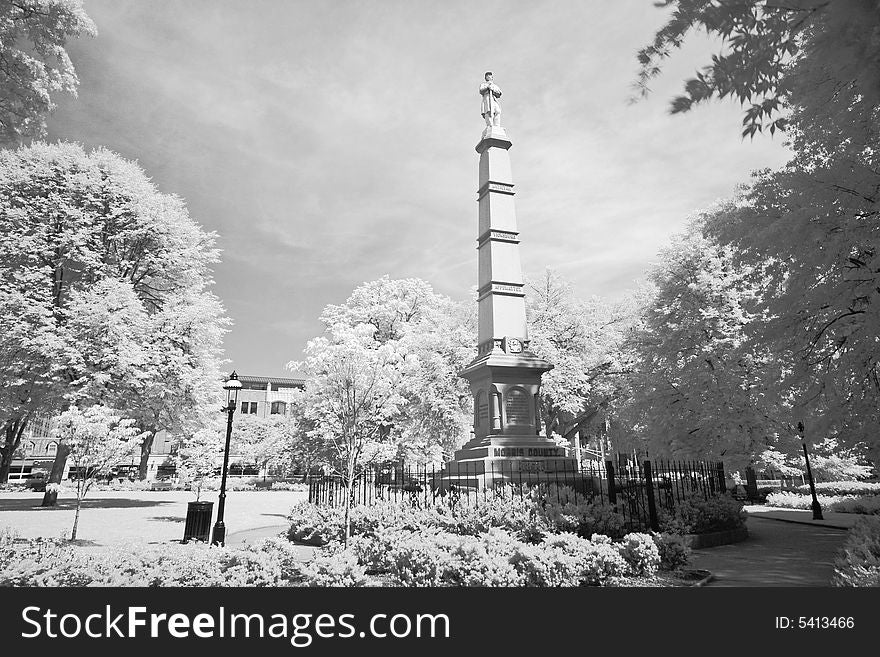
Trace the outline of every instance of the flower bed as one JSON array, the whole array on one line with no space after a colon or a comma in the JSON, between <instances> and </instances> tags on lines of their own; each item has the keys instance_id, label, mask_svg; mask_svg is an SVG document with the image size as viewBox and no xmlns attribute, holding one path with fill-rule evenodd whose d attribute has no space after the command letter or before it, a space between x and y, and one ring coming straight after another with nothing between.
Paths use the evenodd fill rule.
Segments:
<instances>
[{"instance_id":1,"label":"flower bed","mask_svg":"<svg viewBox=\"0 0 880 657\"><path fill-rule=\"evenodd\" d=\"M880 513L880 495L863 496L851 495L816 495L821 507L825 510L844 513L853 513L871 515ZM808 510L812 508L812 495L790 492L770 494L767 500L767 505L771 507Z\"/></svg>"},{"instance_id":2,"label":"flower bed","mask_svg":"<svg viewBox=\"0 0 880 657\"><path fill-rule=\"evenodd\" d=\"M623 519L614 507L592 504L572 492L560 490L536 490L527 495L490 498L473 507L441 503L423 510L402 502L380 502L372 506L355 506L350 513L351 537L348 547L343 549L343 509L300 503L291 510L289 539L324 546L321 555L310 565L309 580L323 585L351 585L358 582L380 582L386 586L502 586L661 585L655 582L684 581L681 570L686 563L689 549L680 536L667 533L654 535L623 531ZM677 573L664 579L663 573Z\"/></svg>"}]
</instances>

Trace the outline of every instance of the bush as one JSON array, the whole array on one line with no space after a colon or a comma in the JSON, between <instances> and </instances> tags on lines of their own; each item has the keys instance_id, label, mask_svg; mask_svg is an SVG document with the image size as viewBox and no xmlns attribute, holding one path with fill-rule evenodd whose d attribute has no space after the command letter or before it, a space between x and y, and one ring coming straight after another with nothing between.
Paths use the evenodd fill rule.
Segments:
<instances>
[{"instance_id":1,"label":"bush","mask_svg":"<svg viewBox=\"0 0 880 657\"><path fill-rule=\"evenodd\" d=\"M808 510L812 508L812 498L810 494L803 494L792 492L777 492L768 496L766 505L777 508L786 508L793 509ZM847 496L833 495L816 495L820 505L824 508L830 508L833 504L853 498Z\"/></svg>"},{"instance_id":2,"label":"bush","mask_svg":"<svg viewBox=\"0 0 880 657\"><path fill-rule=\"evenodd\" d=\"M872 496L845 498L840 500L829 505L829 510L837 512L862 514L869 515L875 515L880 514L880 495L874 495Z\"/></svg>"},{"instance_id":3,"label":"bush","mask_svg":"<svg viewBox=\"0 0 880 657\"><path fill-rule=\"evenodd\" d=\"M309 488L308 484L300 482L275 481L271 483L269 489L275 491L287 491L308 492Z\"/></svg>"},{"instance_id":4,"label":"bush","mask_svg":"<svg viewBox=\"0 0 880 657\"><path fill-rule=\"evenodd\" d=\"M134 545L107 551L83 551L60 539L21 539L8 534L0 536L0 584L11 586L96 586L145 587L171 586L178 587L252 586L259 587L288 585L299 576L292 546L287 542L270 539L242 548L209 547L199 543L170 544L159 547Z\"/></svg>"},{"instance_id":5,"label":"bush","mask_svg":"<svg viewBox=\"0 0 880 657\"><path fill-rule=\"evenodd\" d=\"M618 546L603 542L595 543L572 534L550 535L538 545L522 541L507 531L493 527L481 536L453 534L438 529L417 531L383 528L374 535L357 537L351 541L350 550L370 573L385 575L390 585L411 586L572 586L604 584L610 577L619 577L630 573L631 569Z\"/></svg>"},{"instance_id":6,"label":"bush","mask_svg":"<svg viewBox=\"0 0 880 657\"><path fill-rule=\"evenodd\" d=\"M659 549L651 535L642 533L631 533L624 536L621 542L617 544L621 555L625 560L631 573L635 575L653 575L657 570L660 564L660 554Z\"/></svg>"},{"instance_id":7,"label":"bush","mask_svg":"<svg viewBox=\"0 0 880 657\"><path fill-rule=\"evenodd\" d=\"M675 570L684 567L688 563L690 552L690 548L685 542L682 536L677 534L663 533L653 533L652 537L658 549L660 560L660 568L664 570Z\"/></svg>"},{"instance_id":8,"label":"bush","mask_svg":"<svg viewBox=\"0 0 880 657\"><path fill-rule=\"evenodd\" d=\"M675 534L697 534L736 529L744 527L747 515L743 510L743 503L735 499L728 494L704 498L700 494L696 494L679 501L672 513L661 511L659 515L660 526L662 531Z\"/></svg>"},{"instance_id":9,"label":"bush","mask_svg":"<svg viewBox=\"0 0 880 657\"><path fill-rule=\"evenodd\" d=\"M880 483L853 481L838 481L836 482L823 482L815 483L815 487L817 494L831 495L880 495ZM809 483L796 487L798 492L809 495L810 491Z\"/></svg>"},{"instance_id":10,"label":"bush","mask_svg":"<svg viewBox=\"0 0 880 657\"><path fill-rule=\"evenodd\" d=\"M364 586L367 581L366 573L364 567L359 564L355 555L350 552L340 551L321 555L309 562L299 566L298 573L304 580L305 586L320 587L351 587Z\"/></svg>"},{"instance_id":11,"label":"bush","mask_svg":"<svg viewBox=\"0 0 880 657\"><path fill-rule=\"evenodd\" d=\"M851 530L840 554L835 561L835 573L832 581L836 586L863 587L880 587L880 518L866 517L858 520Z\"/></svg>"}]
</instances>

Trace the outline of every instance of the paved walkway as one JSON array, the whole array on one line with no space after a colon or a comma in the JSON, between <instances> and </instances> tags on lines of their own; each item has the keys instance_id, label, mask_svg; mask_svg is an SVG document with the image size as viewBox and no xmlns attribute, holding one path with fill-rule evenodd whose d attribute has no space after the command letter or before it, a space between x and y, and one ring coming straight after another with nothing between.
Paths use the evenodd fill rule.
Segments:
<instances>
[{"instance_id":1,"label":"paved walkway","mask_svg":"<svg viewBox=\"0 0 880 657\"><path fill-rule=\"evenodd\" d=\"M858 519L863 516L859 514L822 511L823 520L813 520L812 510L805 510L783 509L774 507L754 505L744 507L751 518L766 518L809 525L848 529L853 526Z\"/></svg>"},{"instance_id":2,"label":"paved walkway","mask_svg":"<svg viewBox=\"0 0 880 657\"><path fill-rule=\"evenodd\" d=\"M776 509L761 511L751 508L748 522L749 538L739 543L692 551L690 567L712 571L714 577L708 586L745 587L776 587L797 586L832 587L833 562L847 535L844 524L851 525L857 518L839 519L835 516L847 516L852 514L826 514L825 521L812 521L812 513Z\"/></svg>"}]
</instances>

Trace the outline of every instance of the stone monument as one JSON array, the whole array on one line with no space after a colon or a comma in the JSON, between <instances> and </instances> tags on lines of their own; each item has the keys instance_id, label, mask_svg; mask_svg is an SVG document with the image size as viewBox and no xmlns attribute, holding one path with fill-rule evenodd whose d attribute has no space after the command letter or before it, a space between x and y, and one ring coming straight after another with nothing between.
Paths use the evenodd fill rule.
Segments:
<instances>
[{"instance_id":1,"label":"stone monument","mask_svg":"<svg viewBox=\"0 0 880 657\"><path fill-rule=\"evenodd\" d=\"M475 150L479 153L478 222L478 351L476 357L460 375L468 380L474 399L473 438L455 453L455 459L445 465L450 480L473 475L475 484L493 485L494 481L520 478L528 471L530 480L555 472L575 473L576 460L568 457L567 449L543 437L539 398L541 375L554 366L529 351L522 273L519 252L519 238L514 203L514 188L508 151L512 144L501 124L500 89L494 83L492 72L487 72L480 88L482 99L481 113L487 125Z\"/></svg>"}]
</instances>

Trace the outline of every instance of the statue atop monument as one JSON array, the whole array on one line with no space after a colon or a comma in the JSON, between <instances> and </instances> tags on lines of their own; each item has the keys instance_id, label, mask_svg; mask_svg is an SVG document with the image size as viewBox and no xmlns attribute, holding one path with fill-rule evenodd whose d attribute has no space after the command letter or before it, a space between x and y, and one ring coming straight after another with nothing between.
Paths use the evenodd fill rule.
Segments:
<instances>
[{"instance_id":1,"label":"statue atop monument","mask_svg":"<svg viewBox=\"0 0 880 657\"><path fill-rule=\"evenodd\" d=\"M484 76L485 82L480 85L479 91L482 97L481 109L481 113L488 127L496 126L500 127L500 121L501 107L498 100L502 94L501 89L493 82L493 72L487 71Z\"/></svg>"}]
</instances>

